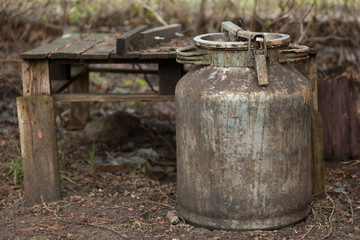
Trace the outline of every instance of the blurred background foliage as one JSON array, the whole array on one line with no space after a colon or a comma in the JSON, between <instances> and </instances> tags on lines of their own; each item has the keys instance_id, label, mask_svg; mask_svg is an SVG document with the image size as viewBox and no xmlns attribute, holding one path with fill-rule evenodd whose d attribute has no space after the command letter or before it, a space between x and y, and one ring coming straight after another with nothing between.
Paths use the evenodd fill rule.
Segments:
<instances>
[{"instance_id":1,"label":"blurred background foliage","mask_svg":"<svg viewBox=\"0 0 360 240\"><path fill-rule=\"evenodd\" d=\"M340 18L349 20L358 18L358 11L360 7L360 1L354 0L274 0L268 1L252 0L143 0L38 0L0 0L1 21L5 18L17 18L32 22L41 22L49 27L66 31L87 31L101 27L103 31L113 32L131 26L146 24L153 26L159 25L154 14L160 15L168 23L182 23L185 31L192 33L202 30L211 31L218 31L221 20L242 19L247 28L255 28L255 24L250 27L251 21L263 21L261 24L265 31L276 18L289 14L289 16L308 17L316 16L323 18Z\"/></svg>"},{"instance_id":2,"label":"blurred background foliage","mask_svg":"<svg viewBox=\"0 0 360 240\"><path fill-rule=\"evenodd\" d=\"M247 29L257 31L280 32L289 34L294 42L305 44L312 47L321 48L325 45L344 45L344 50L332 61L340 61L340 65L360 60L360 54L358 47L360 40L359 27L360 16L359 18L360 0L273 0L269 1L259 0L123 0L0 0L0 58L18 57L21 52L51 41L65 33L72 32L104 32L108 33L123 32L141 24L145 24L151 27L161 26L164 21L169 24L176 23L182 24L184 33L190 37L202 33L219 31L221 21L229 20Z\"/></svg>"}]
</instances>

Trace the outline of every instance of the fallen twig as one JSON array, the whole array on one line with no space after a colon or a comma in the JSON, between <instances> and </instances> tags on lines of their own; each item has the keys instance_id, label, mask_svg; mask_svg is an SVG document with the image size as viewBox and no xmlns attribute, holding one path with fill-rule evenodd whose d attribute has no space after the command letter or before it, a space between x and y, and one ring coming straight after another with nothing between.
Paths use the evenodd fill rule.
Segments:
<instances>
[{"instance_id":1,"label":"fallen twig","mask_svg":"<svg viewBox=\"0 0 360 240\"><path fill-rule=\"evenodd\" d=\"M354 212L352 206L351 200L348 196L344 191L341 191L341 193L343 193L347 199L350 206L351 214L352 218L351 219L351 224L355 223L354 222Z\"/></svg>"},{"instance_id":2,"label":"fallen twig","mask_svg":"<svg viewBox=\"0 0 360 240\"><path fill-rule=\"evenodd\" d=\"M147 214L152 211L156 209L158 206L156 206L158 205L154 206L148 210L142 213L137 215L138 216L145 216L143 215Z\"/></svg>"},{"instance_id":3,"label":"fallen twig","mask_svg":"<svg viewBox=\"0 0 360 240\"><path fill-rule=\"evenodd\" d=\"M121 206L115 205L117 206L109 207L105 207L105 206L102 208L109 209L120 209L118 208L123 209L128 208L130 206L142 204L149 204L162 205L166 207L168 207L173 209L176 207L166 204L166 203L150 201L140 201L142 202L129 203L125 203Z\"/></svg>"},{"instance_id":4,"label":"fallen twig","mask_svg":"<svg viewBox=\"0 0 360 240\"><path fill-rule=\"evenodd\" d=\"M76 186L87 192L92 192L92 190L88 188L82 186L81 184L77 183L68 177L63 174L60 174L61 176L62 177L70 182Z\"/></svg>"},{"instance_id":5,"label":"fallen twig","mask_svg":"<svg viewBox=\"0 0 360 240\"><path fill-rule=\"evenodd\" d=\"M349 216L350 214L347 212L336 207L328 206L318 206L319 208L332 209L336 210L340 212Z\"/></svg>"},{"instance_id":6,"label":"fallen twig","mask_svg":"<svg viewBox=\"0 0 360 240\"><path fill-rule=\"evenodd\" d=\"M41 194L41 197L42 203L45 209L54 214L57 219L59 219L58 214L57 216L58 209L54 210L51 210L47 205L44 200L43 196Z\"/></svg>"},{"instance_id":7,"label":"fallen twig","mask_svg":"<svg viewBox=\"0 0 360 240\"><path fill-rule=\"evenodd\" d=\"M353 161L341 162L343 164L350 164L346 166L341 169L344 170L357 164L360 164L360 160L351 160Z\"/></svg>"},{"instance_id":8,"label":"fallen twig","mask_svg":"<svg viewBox=\"0 0 360 240\"><path fill-rule=\"evenodd\" d=\"M311 231L313 229L314 225L313 224L310 228L300 239L304 239Z\"/></svg>"},{"instance_id":9,"label":"fallen twig","mask_svg":"<svg viewBox=\"0 0 360 240\"><path fill-rule=\"evenodd\" d=\"M330 197L330 195L326 193L327 199L329 199L331 202L334 208L333 208L328 220L330 228L329 232L327 234L320 238L318 239L320 240L324 239L330 236L332 232L332 224L331 219L335 211L335 207L336 208L334 200Z\"/></svg>"},{"instance_id":10,"label":"fallen twig","mask_svg":"<svg viewBox=\"0 0 360 240\"><path fill-rule=\"evenodd\" d=\"M95 227L102 228L109 230L123 237L124 237L122 233L110 227L104 225L100 225L92 223L84 223L87 225Z\"/></svg>"},{"instance_id":11,"label":"fallen twig","mask_svg":"<svg viewBox=\"0 0 360 240\"><path fill-rule=\"evenodd\" d=\"M16 202L8 207L7 206L8 209L14 207L15 206L23 200L24 196L22 195Z\"/></svg>"}]
</instances>

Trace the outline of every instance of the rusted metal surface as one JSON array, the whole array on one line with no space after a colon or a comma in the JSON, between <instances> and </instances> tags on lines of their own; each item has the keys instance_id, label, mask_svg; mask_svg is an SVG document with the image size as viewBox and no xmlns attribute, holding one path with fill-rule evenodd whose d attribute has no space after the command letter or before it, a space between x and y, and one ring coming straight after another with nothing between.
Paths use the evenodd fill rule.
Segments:
<instances>
[{"instance_id":1,"label":"rusted metal surface","mask_svg":"<svg viewBox=\"0 0 360 240\"><path fill-rule=\"evenodd\" d=\"M308 80L288 63L279 63L279 50L288 48L280 43L269 44L265 34L251 33L244 33L232 25L224 27L237 37L248 38L245 42L231 42L231 34L221 33L202 35L195 38L197 49L191 48L178 50L178 60L198 64L180 80L176 88L175 99L176 103L177 151L177 181L178 203L180 214L189 222L211 228L247 230L252 229L270 229L282 227L297 222L308 215L311 195L311 116L312 94Z\"/></svg>"},{"instance_id":2,"label":"rusted metal surface","mask_svg":"<svg viewBox=\"0 0 360 240\"><path fill-rule=\"evenodd\" d=\"M272 33L256 32L248 31L243 29L231 22L227 21L226 22L222 22L221 27L221 31L224 32L229 32L229 38L233 41L248 41L246 42L257 41L258 36L259 38L265 39L269 47L274 47L287 46L290 42L290 36L286 34Z\"/></svg>"},{"instance_id":3,"label":"rusted metal surface","mask_svg":"<svg viewBox=\"0 0 360 240\"><path fill-rule=\"evenodd\" d=\"M217 49L210 50L210 49L197 48L196 46L188 46L190 47L181 48L177 49L177 57L176 61L183 64L211 65L221 67L255 67L255 59L253 53L249 54L248 51L229 50ZM267 65L279 65L278 56L278 49L267 49L267 54L266 61Z\"/></svg>"},{"instance_id":4,"label":"rusted metal surface","mask_svg":"<svg viewBox=\"0 0 360 240\"><path fill-rule=\"evenodd\" d=\"M261 86L265 86L269 84L268 75L267 65L265 55L263 54L254 54L256 66L255 67L257 75L258 83Z\"/></svg>"},{"instance_id":5,"label":"rusted metal surface","mask_svg":"<svg viewBox=\"0 0 360 240\"><path fill-rule=\"evenodd\" d=\"M217 48L227 49L248 50L248 41L231 41L228 33L212 33L210 34L204 34L194 37L194 41L197 46L210 49L219 49ZM284 35L286 34L278 34L264 33L263 36L265 36L267 45L270 48L277 48L287 46L289 42ZM258 48L258 43L254 40L252 43L252 47ZM281 39L286 38L283 40Z\"/></svg>"},{"instance_id":6,"label":"rusted metal surface","mask_svg":"<svg viewBox=\"0 0 360 240\"><path fill-rule=\"evenodd\" d=\"M258 86L255 68L235 67L226 68L210 66L196 66L180 80L176 89L177 158L178 194L178 202L180 213L189 222L212 228L233 229L261 229L278 228L299 221L308 214L311 194L310 163L311 157L311 131L310 112L311 94L308 82L300 73L286 64L268 67L271 84L265 88Z\"/></svg>"},{"instance_id":7,"label":"rusted metal surface","mask_svg":"<svg viewBox=\"0 0 360 240\"><path fill-rule=\"evenodd\" d=\"M177 56L177 62L181 63L182 64L190 64L205 65L209 65L211 62L209 58L209 53L197 51L197 47L193 45L185 47L183 47L176 50Z\"/></svg>"},{"instance_id":8,"label":"rusted metal surface","mask_svg":"<svg viewBox=\"0 0 360 240\"><path fill-rule=\"evenodd\" d=\"M184 64L211 65L226 67L240 66L255 67L257 73L259 85L264 86L269 85L269 80L267 72L267 65L276 65L283 62L290 62L299 61L308 58L309 47L292 44L289 45L290 38L287 34L263 33L245 31L234 24L230 22L222 22L222 29L230 33L216 33L200 35L194 38L195 46L184 47L177 50L177 62Z\"/></svg>"},{"instance_id":9,"label":"rusted metal surface","mask_svg":"<svg viewBox=\"0 0 360 240\"><path fill-rule=\"evenodd\" d=\"M290 44L288 49L282 49L278 51L279 57L279 62L293 62L303 60L308 58L308 56L309 48L306 46L294 44Z\"/></svg>"}]
</instances>

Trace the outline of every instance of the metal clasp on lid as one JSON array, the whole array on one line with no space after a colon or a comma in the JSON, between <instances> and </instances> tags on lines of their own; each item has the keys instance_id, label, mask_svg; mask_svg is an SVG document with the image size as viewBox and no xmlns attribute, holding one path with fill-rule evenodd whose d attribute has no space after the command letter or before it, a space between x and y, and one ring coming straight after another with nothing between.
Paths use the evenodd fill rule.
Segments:
<instances>
[{"instance_id":1,"label":"metal clasp on lid","mask_svg":"<svg viewBox=\"0 0 360 240\"><path fill-rule=\"evenodd\" d=\"M261 86L265 86L269 84L268 78L267 61L266 62L267 53L266 38L264 33L254 32L244 30L231 22L222 22L221 29L223 31L225 30L229 32L230 38L232 40L242 41L246 39L248 42L248 55L255 60L255 67L257 75L258 83ZM257 42L259 42L259 49L253 50L251 48L251 43L253 39ZM262 41L258 41L258 38L262 38Z\"/></svg>"},{"instance_id":2,"label":"metal clasp on lid","mask_svg":"<svg viewBox=\"0 0 360 240\"><path fill-rule=\"evenodd\" d=\"M268 76L267 63L266 59L267 55L267 52L266 39L264 34L255 34L247 41L249 41L248 45L248 49L249 55L253 57L255 61L255 67L257 75L258 83L261 86L267 86L269 83ZM260 37L264 40L260 41L258 41L259 43L259 49L251 49L251 41L254 37L256 42L258 37Z\"/></svg>"}]
</instances>

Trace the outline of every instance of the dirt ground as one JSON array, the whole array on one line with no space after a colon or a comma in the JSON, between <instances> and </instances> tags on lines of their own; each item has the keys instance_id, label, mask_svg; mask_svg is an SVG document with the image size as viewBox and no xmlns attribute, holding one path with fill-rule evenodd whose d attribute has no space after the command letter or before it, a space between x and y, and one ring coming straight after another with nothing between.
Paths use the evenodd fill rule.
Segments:
<instances>
[{"instance_id":1,"label":"dirt ground","mask_svg":"<svg viewBox=\"0 0 360 240\"><path fill-rule=\"evenodd\" d=\"M70 131L60 124L58 134L58 141L61 167L62 201L27 206L23 196L23 185L16 183L17 179L8 176L8 169L3 166L0 172L0 239L7 239L360 239L359 225L360 209L359 160L350 160L342 162L326 162L326 197L311 202L311 213L306 219L296 224L275 231L251 231L247 232L210 230L190 225L177 214L176 196L175 140L173 104L145 104L136 107L132 114L140 119L141 127L132 134L128 141L115 147L119 151L131 151L140 147L151 148L162 154L162 159L156 165L165 171L157 171L153 168L147 169L140 167L115 171L98 171L89 161L89 150L93 144L82 140L80 131ZM20 95L20 75L14 73L19 69L11 64L3 72L0 81L0 162L2 166L7 162L19 160L19 138L17 122L15 97ZM120 106L93 104L93 115L99 114L100 109L116 109ZM100 143L95 154L98 159L107 151L115 149ZM57 105L59 112L65 112L69 105Z\"/></svg>"}]
</instances>

